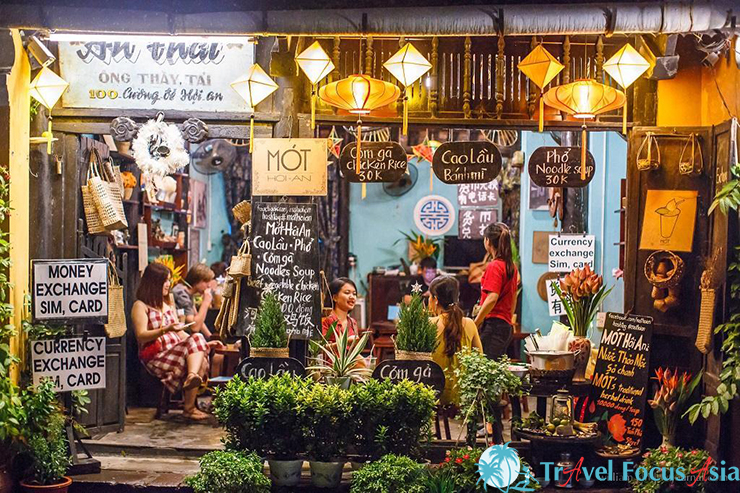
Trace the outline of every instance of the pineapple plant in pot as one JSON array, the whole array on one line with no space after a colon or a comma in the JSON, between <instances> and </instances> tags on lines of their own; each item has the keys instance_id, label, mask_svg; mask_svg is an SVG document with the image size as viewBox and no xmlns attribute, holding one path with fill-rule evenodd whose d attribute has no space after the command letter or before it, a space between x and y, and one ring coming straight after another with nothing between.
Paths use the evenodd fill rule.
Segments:
<instances>
[{"instance_id":1,"label":"pineapple plant in pot","mask_svg":"<svg viewBox=\"0 0 740 493\"><path fill-rule=\"evenodd\" d=\"M275 358L285 358L289 357L287 326L278 296L272 292L268 292L261 301L255 322L255 328L249 339L250 345L250 357Z\"/></svg>"},{"instance_id":2,"label":"pineapple plant in pot","mask_svg":"<svg viewBox=\"0 0 740 493\"><path fill-rule=\"evenodd\" d=\"M397 327L397 336L395 342L395 360L431 360L438 343L437 336L437 326L430 321L428 313L419 294L413 294L410 304L402 306Z\"/></svg>"},{"instance_id":3,"label":"pineapple plant in pot","mask_svg":"<svg viewBox=\"0 0 740 493\"><path fill-rule=\"evenodd\" d=\"M319 357L314 360L315 364L306 368L314 377L318 376L330 384L338 385L347 390L352 382L363 383L372 375L372 371L366 365L362 353L367 344L368 333L364 333L360 338L350 338L348 330L337 331L338 322L334 322L329 330L327 336L321 335L321 341L311 341L311 345L316 347L323 357ZM332 334L335 335L334 342L330 341Z\"/></svg>"}]
</instances>

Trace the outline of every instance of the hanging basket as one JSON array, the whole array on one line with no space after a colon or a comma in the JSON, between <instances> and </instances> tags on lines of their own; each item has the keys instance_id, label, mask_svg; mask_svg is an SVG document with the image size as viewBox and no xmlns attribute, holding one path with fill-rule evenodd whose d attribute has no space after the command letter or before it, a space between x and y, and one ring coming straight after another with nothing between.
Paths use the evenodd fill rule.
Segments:
<instances>
[{"instance_id":1,"label":"hanging basket","mask_svg":"<svg viewBox=\"0 0 740 493\"><path fill-rule=\"evenodd\" d=\"M399 350L395 349L395 360L404 360L427 361L432 360L432 352L416 352Z\"/></svg>"},{"instance_id":2,"label":"hanging basket","mask_svg":"<svg viewBox=\"0 0 740 493\"><path fill-rule=\"evenodd\" d=\"M245 200L240 202L232 208L232 212L236 220L238 220L241 224L245 224L249 222L251 218L251 203Z\"/></svg>"},{"instance_id":3,"label":"hanging basket","mask_svg":"<svg viewBox=\"0 0 740 493\"><path fill-rule=\"evenodd\" d=\"M672 252L665 250L660 250L651 254L646 261L644 267L644 274L651 285L661 289L666 289L675 288L680 282L683 276L685 267L684 261L678 256ZM668 261L671 266L667 273L662 276L658 276L656 269L663 261Z\"/></svg>"},{"instance_id":4,"label":"hanging basket","mask_svg":"<svg viewBox=\"0 0 740 493\"><path fill-rule=\"evenodd\" d=\"M281 348L256 348L252 347L250 350L250 357L255 358L289 358L289 347Z\"/></svg>"}]
</instances>

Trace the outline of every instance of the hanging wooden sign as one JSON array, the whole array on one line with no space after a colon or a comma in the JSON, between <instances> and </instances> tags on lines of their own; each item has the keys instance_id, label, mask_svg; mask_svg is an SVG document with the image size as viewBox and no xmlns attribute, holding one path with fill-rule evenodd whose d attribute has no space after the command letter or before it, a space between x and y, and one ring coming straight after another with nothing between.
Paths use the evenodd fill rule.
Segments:
<instances>
[{"instance_id":1,"label":"hanging wooden sign","mask_svg":"<svg viewBox=\"0 0 740 493\"><path fill-rule=\"evenodd\" d=\"M477 183L487 183L492 181L498 176L502 166L502 157L495 145L486 141L467 141L463 142L445 142L435 151L433 159L433 169L435 174L442 182L450 184Z\"/></svg>"},{"instance_id":2,"label":"hanging wooden sign","mask_svg":"<svg viewBox=\"0 0 740 493\"><path fill-rule=\"evenodd\" d=\"M248 381L250 377L265 379L275 375L280 375L284 373L288 373L295 377L302 377L305 373L305 368L296 358L253 358L249 357L242 360L236 368L236 374L240 376L244 381Z\"/></svg>"},{"instance_id":3,"label":"hanging wooden sign","mask_svg":"<svg viewBox=\"0 0 740 493\"><path fill-rule=\"evenodd\" d=\"M581 180L581 147L540 147L533 152L530 158L528 168L532 182L541 187L577 188L586 186L593 179L595 168L595 161L593 155L588 151L587 156L586 180Z\"/></svg>"},{"instance_id":4,"label":"hanging wooden sign","mask_svg":"<svg viewBox=\"0 0 740 493\"><path fill-rule=\"evenodd\" d=\"M358 173L356 164L357 152L357 143L351 143L344 147L340 155L339 163L341 175L351 182L394 182L400 180L406 172L407 166L407 156L403 148L397 142L363 142L360 151L360 169Z\"/></svg>"},{"instance_id":5,"label":"hanging wooden sign","mask_svg":"<svg viewBox=\"0 0 740 493\"><path fill-rule=\"evenodd\" d=\"M413 382L426 384L434 389L439 395L444 389L445 385L445 379L444 372L438 364L430 360L387 360L380 363L375 369L372 375L374 379L382 380L388 377L392 382L397 382L407 379Z\"/></svg>"}]
</instances>

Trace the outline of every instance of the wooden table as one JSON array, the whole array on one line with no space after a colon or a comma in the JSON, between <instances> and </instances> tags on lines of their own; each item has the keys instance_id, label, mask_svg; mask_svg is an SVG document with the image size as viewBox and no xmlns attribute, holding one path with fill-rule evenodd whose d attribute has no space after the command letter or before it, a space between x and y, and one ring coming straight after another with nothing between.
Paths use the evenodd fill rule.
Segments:
<instances>
[{"instance_id":1,"label":"wooden table","mask_svg":"<svg viewBox=\"0 0 740 493\"><path fill-rule=\"evenodd\" d=\"M232 345L227 345L227 346L214 349L214 354L223 355L224 360L222 368L222 374L229 377L234 375L237 366L241 359L241 351Z\"/></svg>"}]
</instances>

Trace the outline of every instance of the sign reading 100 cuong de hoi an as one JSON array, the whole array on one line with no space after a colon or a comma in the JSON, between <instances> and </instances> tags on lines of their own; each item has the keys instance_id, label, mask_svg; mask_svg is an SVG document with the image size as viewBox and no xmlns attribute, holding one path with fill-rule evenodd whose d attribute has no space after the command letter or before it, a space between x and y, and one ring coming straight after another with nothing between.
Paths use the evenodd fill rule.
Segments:
<instances>
[{"instance_id":1,"label":"sign reading 100 cuong de hoi an","mask_svg":"<svg viewBox=\"0 0 740 493\"><path fill-rule=\"evenodd\" d=\"M185 41L169 36L133 36L129 39L118 37L115 42L102 37L85 41L60 41L58 45L61 76L69 83L69 88L62 97L63 107L71 108L170 110L214 112L242 112L251 111L246 102L229 85L240 76L254 63L254 45L246 38L223 41L206 38L188 37Z\"/></svg>"},{"instance_id":2,"label":"sign reading 100 cuong de hoi an","mask_svg":"<svg viewBox=\"0 0 740 493\"><path fill-rule=\"evenodd\" d=\"M475 183L485 183L490 182L498 176L502 166L502 157L495 145L487 141L468 141L464 142L445 142L435 151L433 159L433 169L435 174L442 182L450 184Z\"/></svg>"},{"instance_id":3,"label":"sign reading 100 cuong de hoi an","mask_svg":"<svg viewBox=\"0 0 740 493\"><path fill-rule=\"evenodd\" d=\"M363 142L360 148L360 161L359 172L357 168L357 144L353 142L344 147L340 155L340 171L343 177L352 182L394 182L400 180L406 172L407 166L407 156L403 148L397 142Z\"/></svg>"},{"instance_id":4,"label":"sign reading 100 cuong de hoi an","mask_svg":"<svg viewBox=\"0 0 740 493\"><path fill-rule=\"evenodd\" d=\"M549 187L570 188L584 187L593 179L595 168L595 160L591 153L587 152L586 180L581 179L581 147L540 147L533 152L530 158L528 168L531 179L535 184L541 187Z\"/></svg>"},{"instance_id":5,"label":"sign reading 100 cuong de hoi an","mask_svg":"<svg viewBox=\"0 0 740 493\"><path fill-rule=\"evenodd\" d=\"M327 194L327 148L326 139L255 139L252 157L252 196L322 196Z\"/></svg>"},{"instance_id":6,"label":"sign reading 100 cuong de hoi an","mask_svg":"<svg viewBox=\"0 0 740 493\"><path fill-rule=\"evenodd\" d=\"M80 322L99 323L108 323L108 260L102 259L93 259L32 260L32 285L33 321L38 322L49 322L76 323Z\"/></svg>"}]
</instances>

